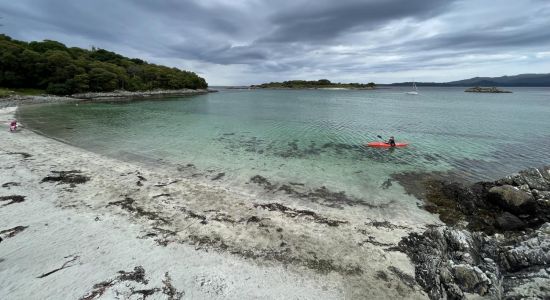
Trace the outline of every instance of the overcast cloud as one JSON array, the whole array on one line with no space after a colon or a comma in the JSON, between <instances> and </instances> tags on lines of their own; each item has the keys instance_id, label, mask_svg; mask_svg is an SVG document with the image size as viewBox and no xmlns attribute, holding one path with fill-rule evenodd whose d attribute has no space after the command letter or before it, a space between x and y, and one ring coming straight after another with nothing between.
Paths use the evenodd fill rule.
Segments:
<instances>
[{"instance_id":1,"label":"overcast cloud","mask_svg":"<svg viewBox=\"0 0 550 300\"><path fill-rule=\"evenodd\" d=\"M243 85L291 79L314 79L325 78L338 82L370 82L385 83L411 80L440 82L479 76L515 75L521 73L550 73L550 0L504 0L490 1L468 0L337 0L287 0L271 1L263 0L33 0L0 0L0 32L25 41L49 39L58 40L69 46L105 48L125 55L193 71L206 78L210 85Z\"/></svg>"}]
</instances>

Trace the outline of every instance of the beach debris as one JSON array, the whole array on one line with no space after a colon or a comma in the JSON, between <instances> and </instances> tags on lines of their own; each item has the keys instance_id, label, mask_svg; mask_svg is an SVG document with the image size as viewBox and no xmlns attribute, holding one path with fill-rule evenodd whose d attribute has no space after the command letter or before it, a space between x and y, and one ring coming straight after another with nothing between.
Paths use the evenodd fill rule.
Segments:
<instances>
[{"instance_id":1,"label":"beach debris","mask_svg":"<svg viewBox=\"0 0 550 300\"><path fill-rule=\"evenodd\" d=\"M173 286L171 277L170 277L168 272L165 273L162 282L162 287L140 288L138 289L135 284L145 286L150 282L146 279L145 270L142 266L136 266L133 271L119 271L117 276L112 279L107 280L94 285L91 291L78 300L90 300L97 299L103 295L108 289L114 289L114 293L118 295L124 295L123 299L134 299L133 295L141 295L141 300L160 292L165 295L166 295L168 300L180 300L185 293L183 291L179 291Z\"/></svg>"},{"instance_id":2,"label":"beach debris","mask_svg":"<svg viewBox=\"0 0 550 300\"><path fill-rule=\"evenodd\" d=\"M300 265L312 270L321 274L327 274L331 272L335 272L344 275L360 275L364 272L358 265L338 265L333 260L318 258L315 253L311 253L312 258L306 258L293 256L290 249L287 247L278 250L270 249L253 249L253 250L237 248L230 245L223 241L221 237L216 237L193 235L189 235L189 243L196 246L196 250L205 249L214 249L220 251L225 251L231 254L240 256L247 259L263 259L271 261L276 261L288 265Z\"/></svg>"},{"instance_id":3,"label":"beach debris","mask_svg":"<svg viewBox=\"0 0 550 300\"><path fill-rule=\"evenodd\" d=\"M181 172L186 171L189 169L195 170L196 168L194 164L189 163L185 165L178 165L177 167L177 171Z\"/></svg>"},{"instance_id":4,"label":"beach debris","mask_svg":"<svg viewBox=\"0 0 550 300\"><path fill-rule=\"evenodd\" d=\"M43 178L41 182L57 182L60 184L70 184L72 185L77 184L81 184L85 183L90 180L90 177L81 174L82 172L78 170L72 170L70 171L51 171L51 175Z\"/></svg>"},{"instance_id":5,"label":"beach debris","mask_svg":"<svg viewBox=\"0 0 550 300\"><path fill-rule=\"evenodd\" d=\"M20 183L14 182L9 182L2 184L2 188L9 188L7 189L11 188L9 187L20 186Z\"/></svg>"},{"instance_id":6,"label":"beach debris","mask_svg":"<svg viewBox=\"0 0 550 300\"><path fill-rule=\"evenodd\" d=\"M24 152L7 152L8 155L20 155L25 159L32 157L32 155Z\"/></svg>"},{"instance_id":7,"label":"beach debris","mask_svg":"<svg viewBox=\"0 0 550 300\"><path fill-rule=\"evenodd\" d=\"M36 278L43 278L48 276L61 270L74 266L75 265L71 263L75 262L78 258L79 260L79 256L73 255L66 257L67 258L72 257L69 261L65 262L62 266L46 273L44 273L41 275Z\"/></svg>"},{"instance_id":8,"label":"beach debris","mask_svg":"<svg viewBox=\"0 0 550 300\"><path fill-rule=\"evenodd\" d=\"M273 190L275 187L268 179L260 175L256 175L250 178L250 182L255 183L259 185L264 187L267 190Z\"/></svg>"},{"instance_id":9,"label":"beach debris","mask_svg":"<svg viewBox=\"0 0 550 300\"><path fill-rule=\"evenodd\" d=\"M138 174L140 174L139 172L137 173L138 181L136 183L137 186L143 186L142 180L143 181L147 181L147 179L141 175Z\"/></svg>"},{"instance_id":10,"label":"beach debris","mask_svg":"<svg viewBox=\"0 0 550 300\"><path fill-rule=\"evenodd\" d=\"M250 178L250 183L255 183L263 187L267 191L276 192L280 191L284 192L288 195L301 199L304 199L327 207L343 209L344 205L351 206L360 205L372 208L385 208L396 201L392 200L387 203L379 204L377 205L369 203L361 199L349 196L343 191L335 192L330 190L324 186L312 189L306 189L304 184L296 183L292 183L279 185L271 182L266 178L260 175L256 175Z\"/></svg>"},{"instance_id":11,"label":"beach debris","mask_svg":"<svg viewBox=\"0 0 550 300\"><path fill-rule=\"evenodd\" d=\"M26 196L16 195L11 195L9 196L0 196L0 202L6 201L10 201L10 202L3 204L2 207L16 203L20 203L25 201Z\"/></svg>"},{"instance_id":12,"label":"beach debris","mask_svg":"<svg viewBox=\"0 0 550 300\"><path fill-rule=\"evenodd\" d=\"M222 173L218 173L215 177L212 178L213 181L218 180L225 176L225 173L224 172L220 172Z\"/></svg>"},{"instance_id":13,"label":"beach debris","mask_svg":"<svg viewBox=\"0 0 550 300\"><path fill-rule=\"evenodd\" d=\"M387 282L389 281L389 277L388 276L384 271L380 270L376 272L375 277L377 279L382 280Z\"/></svg>"},{"instance_id":14,"label":"beach debris","mask_svg":"<svg viewBox=\"0 0 550 300\"><path fill-rule=\"evenodd\" d=\"M156 292L160 291L160 288L152 288L152 289L134 290L131 293L131 295L139 294L142 295L143 298L141 299L145 300L148 296L154 295Z\"/></svg>"},{"instance_id":15,"label":"beach debris","mask_svg":"<svg viewBox=\"0 0 550 300\"><path fill-rule=\"evenodd\" d=\"M216 212L214 216L209 219L212 221L225 222L233 224L235 224L237 221L229 215L225 213L221 212Z\"/></svg>"},{"instance_id":16,"label":"beach debris","mask_svg":"<svg viewBox=\"0 0 550 300\"><path fill-rule=\"evenodd\" d=\"M164 193L162 194L156 195L152 197L154 199L162 197L169 197L172 195L168 193Z\"/></svg>"},{"instance_id":17,"label":"beach debris","mask_svg":"<svg viewBox=\"0 0 550 300\"><path fill-rule=\"evenodd\" d=\"M375 237L371 236L368 236L368 239L363 241L357 244L360 246L362 246L367 243L377 246L394 246L394 244L390 243L384 243L376 241Z\"/></svg>"},{"instance_id":18,"label":"beach debris","mask_svg":"<svg viewBox=\"0 0 550 300\"><path fill-rule=\"evenodd\" d=\"M254 204L254 207L259 208L266 209L270 211L278 211L282 213L286 216L291 218L300 217L305 217L309 219L313 219L314 222L321 224L325 224L329 226L333 226L335 227L341 224L347 224L349 221L344 221L331 219L324 217L319 216L318 214L312 211L306 210L299 210L288 207L278 203L269 203L267 204Z\"/></svg>"},{"instance_id":19,"label":"beach debris","mask_svg":"<svg viewBox=\"0 0 550 300\"><path fill-rule=\"evenodd\" d=\"M246 222L247 224L250 223L258 223L262 220L256 216L252 216L248 218Z\"/></svg>"},{"instance_id":20,"label":"beach debris","mask_svg":"<svg viewBox=\"0 0 550 300\"><path fill-rule=\"evenodd\" d=\"M143 238L150 237L157 237L157 238L153 240L157 243L157 245L166 247L169 243L174 242L176 235L177 237L177 232L172 230L157 227L153 227L153 228L156 232L149 233L144 236Z\"/></svg>"},{"instance_id":21,"label":"beach debris","mask_svg":"<svg viewBox=\"0 0 550 300\"><path fill-rule=\"evenodd\" d=\"M185 294L183 291L179 291L173 286L171 277L170 277L168 272L165 273L165 278L162 280L163 284L162 290L163 294L164 294L168 296L168 300L180 300L183 296Z\"/></svg>"},{"instance_id":22,"label":"beach debris","mask_svg":"<svg viewBox=\"0 0 550 300\"><path fill-rule=\"evenodd\" d=\"M28 228L28 226L17 226L12 228L0 231L0 240L1 242L2 238L11 238Z\"/></svg>"},{"instance_id":23,"label":"beach debris","mask_svg":"<svg viewBox=\"0 0 550 300\"><path fill-rule=\"evenodd\" d=\"M158 183L153 186L157 187L164 187L171 184L179 182L179 180L175 180L171 181L167 183Z\"/></svg>"},{"instance_id":24,"label":"beach debris","mask_svg":"<svg viewBox=\"0 0 550 300\"><path fill-rule=\"evenodd\" d=\"M137 217L144 217L150 220L155 221L159 221L165 224L169 223L169 221L161 216L156 212L148 211L141 207L137 205L136 201L132 198L126 196L124 200L109 202L107 207L112 206L118 206L125 210L129 212L133 215Z\"/></svg>"},{"instance_id":25,"label":"beach debris","mask_svg":"<svg viewBox=\"0 0 550 300\"><path fill-rule=\"evenodd\" d=\"M398 225L392 223L388 221L372 221L370 222L365 223L366 226L371 226L377 228L384 228L392 230L399 229L412 229L406 226Z\"/></svg>"},{"instance_id":26,"label":"beach debris","mask_svg":"<svg viewBox=\"0 0 550 300\"><path fill-rule=\"evenodd\" d=\"M394 266L390 266L389 265L388 270L400 279L403 283L411 288L413 288L417 283L414 277L406 273Z\"/></svg>"},{"instance_id":27,"label":"beach debris","mask_svg":"<svg viewBox=\"0 0 550 300\"><path fill-rule=\"evenodd\" d=\"M120 274L117 278L118 280L125 281L132 281L144 284L148 284L148 280L145 277L145 271L143 267L141 266L136 266L133 271L125 272L127 271L118 271L119 275Z\"/></svg>"}]
</instances>

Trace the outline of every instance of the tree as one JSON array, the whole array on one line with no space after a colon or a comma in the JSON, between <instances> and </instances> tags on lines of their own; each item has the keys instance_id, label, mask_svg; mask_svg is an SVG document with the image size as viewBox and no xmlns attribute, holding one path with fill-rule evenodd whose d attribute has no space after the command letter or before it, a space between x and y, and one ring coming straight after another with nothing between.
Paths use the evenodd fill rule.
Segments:
<instances>
[{"instance_id":1,"label":"tree","mask_svg":"<svg viewBox=\"0 0 550 300\"><path fill-rule=\"evenodd\" d=\"M29 43L29 48L34 51L43 53L48 51L49 50L57 50L66 51L67 49L65 45L56 41L49 40L45 40L41 42L38 42L34 41Z\"/></svg>"},{"instance_id":2,"label":"tree","mask_svg":"<svg viewBox=\"0 0 550 300\"><path fill-rule=\"evenodd\" d=\"M49 93L62 94L91 91L111 91L116 89L141 90L160 88L164 89L199 88L207 88L208 85L205 80L194 73L173 68L151 64L136 58L130 59L116 53L101 49L93 48L89 50L74 47L68 48L63 44L55 41L47 40L40 42L35 41L30 43L14 40L5 34L0 34L0 86L7 87L19 87L47 89Z\"/></svg>"},{"instance_id":3,"label":"tree","mask_svg":"<svg viewBox=\"0 0 550 300\"><path fill-rule=\"evenodd\" d=\"M113 73L101 68L92 68L88 74L89 78L89 86L91 91L100 92L108 91L112 91L116 89L118 84L117 78L116 74Z\"/></svg>"}]
</instances>

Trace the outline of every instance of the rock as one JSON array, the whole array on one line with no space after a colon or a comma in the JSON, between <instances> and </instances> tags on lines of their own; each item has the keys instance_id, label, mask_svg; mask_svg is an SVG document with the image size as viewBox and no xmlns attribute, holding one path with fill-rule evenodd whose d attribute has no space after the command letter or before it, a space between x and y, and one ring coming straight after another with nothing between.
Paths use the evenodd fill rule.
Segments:
<instances>
[{"instance_id":1,"label":"rock","mask_svg":"<svg viewBox=\"0 0 550 300\"><path fill-rule=\"evenodd\" d=\"M489 288L490 282L489 278L476 266L472 267L471 265L457 265L453 267L452 272L455 278L458 285L463 291L472 293L473 292L478 294L483 295L487 294Z\"/></svg>"},{"instance_id":2,"label":"rock","mask_svg":"<svg viewBox=\"0 0 550 300\"><path fill-rule=\"evenodd\" d=\"M509 271L518 271L527 268L540 267L544 268L550 266L550 223L546 223L533 233L526 236L517 237L508 241L509 246L502 252L500 258L505 269Z\"/></svg>"},{"instance_id":3,"label":"rock","mask_svg":"<svg viewBox=\"0 0 550 300\"><path fill-rule=\"evenodd\" d=\"M502 90L498 89L495 87L473 87L465 90L465 92L482 93L513 93L510 91Z\"/></svg>"},{"instance_id":4,"label":"rock","mask_svg":"<svg viewBox=\"0 0 550 300\"><path fill-rule=\"evenodd\" d=\"M509 185L500 186L492 187L489 191L488 195L488 199L503 209L510 212L518 214L525 213L533 213L536 208L535 199L531 194L524 191L516 187Z\"/></svg>"},{"instance_id":5,"label":"rock","mask_svg":"<svg viewBox=\"0 0 550 300\"><path fill-rule=\"evenodd\" d=\"M503 230L518 230L525 229L528 225L520 219L514 215L508 212L503 212L501 215L496 218L497 223L499 227Z\"/></svg>"},{"instance_id":6,"label":"rock","mask_svg":"<svg viewBox=\"0 0 550 300\"><path fill-rule=\"evenodd\" d=\"M547 183L550 183L550 166L546 166L538 169L541 174Z\"/></svg>"},{"instance_id":7,"label":"rock","mask_svg":"<svg viewBox=\"0 0 550 300\"><path fill-rule=\"evenodd\" d=\"M464 299L464 293L474 293L492 299L549 299L550 295L550 276L547 271L550 265L550 223L546 223L538 229L522 235L514 234L501 235L497 234L490 236L483 233L455 229L448 227L429 228L423 234L413 233L403 239L399 244L399 249L408 254L415 266L415 279L424 289L431 299ZM472 259L463 259L471 256Z\"/></svg>"},{"instance_id":8,"label":"rock","mask_svg":"<svg viewBox=\"0 0 550 300\"><path fill-rule=\"evenodd\" d=\"M535 168L531 168L520 172L526 183L529 187L531 189L535 189L545 191L550 190L550 184L543 176L542 172L538 169Z\"/></svg>"}]
</instances>

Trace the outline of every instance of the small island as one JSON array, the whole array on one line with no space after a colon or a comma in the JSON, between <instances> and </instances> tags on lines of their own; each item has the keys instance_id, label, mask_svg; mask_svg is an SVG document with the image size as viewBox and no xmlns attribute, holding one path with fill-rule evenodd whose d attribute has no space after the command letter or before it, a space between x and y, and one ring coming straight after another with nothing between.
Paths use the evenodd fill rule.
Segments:
<instances>
[{"instance_id":1,"label":"small island","mask_svg":"<svg viewBox=\"0 0 550 300\"><path fill-rule=\"evenodd\" d=\"M512 93L511 91L503 90L501 90L495 87L481 87L477 86L475 87L469 88L465 90L465 92L478 93Z\"/></svg>"},{"instance_id":2,"label":"small island","mask_svg":"<svg viewBox=\"0 0 550 300\"><path fill-rule=\"evenodd\" d=\"M265 83L258 85L251 85L250 88L255 89L354 89L371 90L376 88L376 84L372 82L366 84L358 83L334 83L327 79L321 79L314 81L299 80L295 80L280 82L275 82Z\"/></svg>"}]
</instances>

